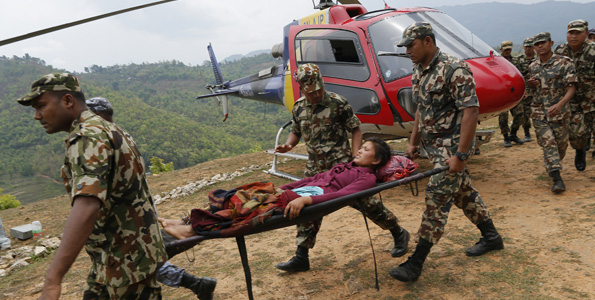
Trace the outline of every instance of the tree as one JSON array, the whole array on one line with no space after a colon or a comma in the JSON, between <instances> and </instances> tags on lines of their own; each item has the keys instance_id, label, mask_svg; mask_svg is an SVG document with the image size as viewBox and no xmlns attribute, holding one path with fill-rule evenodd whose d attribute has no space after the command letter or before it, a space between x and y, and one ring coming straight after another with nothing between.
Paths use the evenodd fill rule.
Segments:
<instances>
[{"instance_id":1,"label":"tree","mask_svg":"<svg viewBox=\"0 0 595 300\"><path fill-rule=\"evenodd\" d=\"M0 188L0 210L3 210L16 207L19 207L21 204L16 198L15 196L6 194L7 195L2 195L3 188Z\"/></svg>"}]
</instances>

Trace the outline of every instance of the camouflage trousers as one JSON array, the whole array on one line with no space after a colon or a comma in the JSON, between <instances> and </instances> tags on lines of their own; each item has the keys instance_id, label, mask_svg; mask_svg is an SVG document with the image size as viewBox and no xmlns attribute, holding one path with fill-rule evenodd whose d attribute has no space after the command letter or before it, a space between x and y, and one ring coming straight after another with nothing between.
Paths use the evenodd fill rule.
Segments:
<instances>
[{"instance_id":1,"label":"camouflage trousers","mask_svg":"<svg viewBox=\"0 0 595 300\"><path fill-rule=\"evenodd\" d=\"M595 111L593 112L584 113L581 108L577 105L571 103L571 116L569 124L569 140L570 144L573 149L586 149L589 145L589 140L593 132L595 132L595 126L594 122L595 118Z\"/></svg>"},{"instance_id":2,"label":"camouflage trousers","mask_svg":"<svg viewBox=\"0 0 595 300\"><path fill-rule=\"evenodd\" d=\"M382 203L375 195L371 197L360 199L363 206L364 213L367 217L384 230L389 230L398 226L398 218L389 210ZM322 217L313 221L296 225L297 229L296 244L301 247L313 248L316 241L316 236L320 228L322 221ZM357 210L361 210L357 202L349 205Z\"/></svg>"},{"instance_id":3,"label":"camouflage trousers","mask_svg":"<svg viewBox=\"0 0 595 300\"><path fill-rule=\"evenodd\" d=\"M520 103L513 107L510 111L513 117L513 122L509 129L508 111L499 114L499 125L502 135L509 135L512 131L512 134L516 135L516 133L521 126L525 123L525 119L524 106Z\"/></svg>"},{"instance_id":4,"label":"camouflage trousers","mask_svg":"<svg viewBox=\"0 0 595 300\"><path fill-rule=\"evenodd\" d=\"M444 172L431 176L428 183L425 194L425 200L426 208L422 216L422 222L417 234L419 238L422 238L434 244L438 242L443 234L450 210L453 204L463 211L464 215L474 224L478 224L490 219L489 212L477 190L473 187L467 168L465 171L449 174ZM436 167L438 167L445 164L437 164Z\"/></svg>"},{"instance_id":5,"label":"camouflage trousers","mask_svg":"<svg viewBox=\"0 0 595 300\"><path fill-rule=\"evenodd\" d=\"M531 102L533 98L532 96L525 96L520 102L523 108L523 117L524 115L522 126L527 133L531 127L531 113L532 115L531 106Z\"/></svg>"},{"instance_id":6,"label":"camouflage trousers","mask_svg":"<svg viewBox=\"0 0 595 300\"><path fill-rule=\"evenodd\" d=\"M131 300L135 299L142 300L158 300L162 299L161 288L157 281L157 274L155 273L143 280L134 284L126 286L116 287L99 284L95 280L96 275L91 271L87 279L87 285L84 292L83 297L84 300L108 299L114 300L121 299Z\"/></svg>"},{"instance_id":7,"label":"camouflage trousers","mask_svg":"<svg viewBox=\"0 0 595 300\"><path fill-rule=\"evenodd\" d=\"M544 160L544 165L547 172L549 172L562 169L561 161L565 156L569 141L568 120L556 122L550 122L540 119L533 119L533 123L535 130L538 144L543 148Z\"/></svg>"}]
</instances>

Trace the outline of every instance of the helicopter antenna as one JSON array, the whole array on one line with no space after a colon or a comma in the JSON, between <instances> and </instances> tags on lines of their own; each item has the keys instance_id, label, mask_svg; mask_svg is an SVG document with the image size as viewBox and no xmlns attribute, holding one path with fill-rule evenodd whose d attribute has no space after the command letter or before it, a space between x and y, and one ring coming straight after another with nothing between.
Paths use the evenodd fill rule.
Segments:
<instances>
[{"instance_id":1,"label":"helicopter antenna","mask_svg":"<svg viewBox=\"0 0 595 300\"><path fill-rule=\"evenodd\" d=\"M88 18L64 24L56 26L33 32L12 38L0 41L0 46L16 42L48 33L56 31L75 26L89 22L101 19L120 14L144 8L169 2L175 1L177 0L164 0L129 8Z\"/></svg>"}]
</instances>

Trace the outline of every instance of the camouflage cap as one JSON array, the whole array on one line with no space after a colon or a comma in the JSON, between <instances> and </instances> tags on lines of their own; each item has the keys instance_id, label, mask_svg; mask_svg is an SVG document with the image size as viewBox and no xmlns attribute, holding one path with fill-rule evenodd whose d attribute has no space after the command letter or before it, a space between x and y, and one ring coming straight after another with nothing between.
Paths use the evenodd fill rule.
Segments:
<instances>
[{"instance_id":1,"label":"camouflage cap","mask_svg":"<svg viewBox=\"0 0 595 300\"><path fill-rule=\"evenodd\" d=\"M529 38L525 38L523 44L524 47L529 47L533 46L534 40L533 42L533 37L527 37Z\"/></svg>"},{"instance_id":2,"label":"camouflage cap","mask_svg":"<svg viewBox=\"0 0 595 300\"><path fill-rule=\"evenodd\" d=\"M595 35L595 26L593 29L592 27L589 31L589 35Z\"/></svg>"},{"instance_id":3,"label":"camouflage cap","mask_svg":"<svg viewBox=\"0 0 595 300\"><path fill-rule=\"evenodd\" d=\"M588 22L584 20L580 19L576 19L578 20L574 20L569 23L567 28L567 32L574 31L583 31L588 29Z\"/></svg>"},{"instance_id":4,"label":"camouflage cap","mask_svg":"<svg viewBox=\"0 0 595 300\"><path fill-rule=\"evenodd\" d=\"M501 48L500 46L501 50L503 50L512 49L513 47L513 42L511 41L505 41L501 42Z\"/></svg>"},{"instance_id":5,"label":"camouflage cap","mask_svg":"<svg viewBox=\"0 0 595 300\"><path fill-rule=\"evenodd\" d=\"M401 41L396 45L399 47L407 46L416 39L420 37L424 36L433 32L432 28L430 24L426 22L417 22L408 26L403 33Z\"/></svg>"},{"instance_id":6,"label":"camouflage cap","mask_svg":"<svg viewBox=\"0 0 595 300\"><path fill-rule=\"evenodd\" d=\"M40 96L46 91L65 91L80 92L82 91L78 80L75 76L69 73L51 73L44 76L37 80L32 83L31 90L30 92L21 98L16 100L21 104L27 106L31 105L31 101Z\"/></svg>"},{"instance_id":7,"label":"camouflage cap","mask_svg":"<svg viewBox=\"0 0 595 300\"><path fill-rule=\"evenodd\" d=\"M318 90L322 88L324 84L320 70L318 66L312 63L309 63L300 65L293 75L295 79L305 91L305 92L310 93Z\"/></svg>"},{"instance_id":8,"label":"camouflage cap","mask_svg":"<svg viewBox=\"0 0 595 300\"><path fill-rule=\"evenodd\" d=\"M109 111L113 111L113 109L109 101L106 99L102 97L95 97L90 99L86 100L86 104L89 109L94 112Z\"/></svg>"},{"instance_id":9,"label":"camouflage cap","mask_svg":"<svg viewBox=\"0 0 595 300\"><path fill-rule=\"evenodd\" d=\"M536 44L540 42L549 41L551 41L551 36L549 32L541 32L534 36L533 41L534 44Z\"/></svg>"}]
</instances>

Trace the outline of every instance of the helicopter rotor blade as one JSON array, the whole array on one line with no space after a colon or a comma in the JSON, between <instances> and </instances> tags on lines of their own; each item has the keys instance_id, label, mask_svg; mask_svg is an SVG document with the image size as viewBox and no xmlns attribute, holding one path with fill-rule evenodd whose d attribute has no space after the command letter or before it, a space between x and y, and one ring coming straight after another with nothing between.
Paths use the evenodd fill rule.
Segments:
<instances>
[{"instance_id":1,"label":"helicopter rotor blade","mask_svg":"<svg viewBox=\"0 0 595 300\"><path fill-rule=\"evenodd\" d=\"M164 0L133 7L112 12L76 21L40 30L19 36L12 38L0 41L0 46L16 42L59 30L75 26L97 20L128 12L153 6L163 4L169 2L178 1L176 0Z\"/></svg>"}]
</instances>

